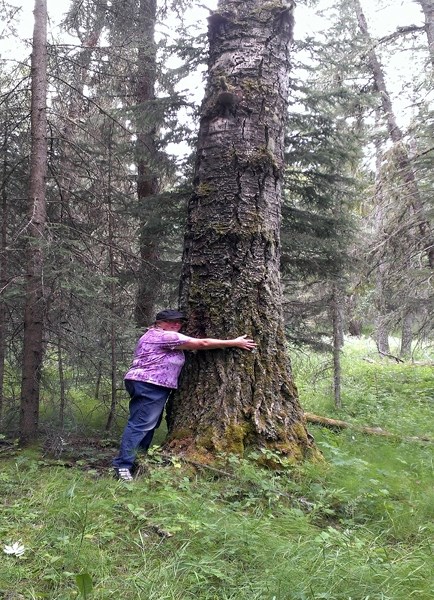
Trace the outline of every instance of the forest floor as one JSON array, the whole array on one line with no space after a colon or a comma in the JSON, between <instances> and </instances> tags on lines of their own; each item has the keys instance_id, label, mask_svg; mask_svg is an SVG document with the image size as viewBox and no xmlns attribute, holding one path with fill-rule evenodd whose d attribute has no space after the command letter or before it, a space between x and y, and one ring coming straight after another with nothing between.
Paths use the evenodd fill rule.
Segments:
<instances>
[{"instance_id":1,"label":"forest floor","mask_svg":"<svg viewBox=\"0 0 434 600\"><path fill-rule=\"evenodd\" d=\"M331 392L330 359L322 355L298 354L293 357L294 373L305 410L358 425L380 427L397 435L392 439L364 434L354 429L333 431L312 424L309 428L326 460L322 463L290 466L281 455L272 456L279 467L272 471L257 466L258 453L245 457L222 457L219 470L199 469L176 458L165 457L156 446L142 462L142 473L131 485L119 482L111 477L110 465L117 443L94 433L46 437L44 446L25 450L5 443L0 446L0 600L88 598L92 599L213 600L431 600L434 596L433 534L434 530L433 445L426 442L409 442L406 438L417 436L434 437L432 413L434 382L431 355L422 353L418 364L379 358L370 344L361 340L346 344L343 356L343 408L335 409Z\"/></svg>"}]
</instances>

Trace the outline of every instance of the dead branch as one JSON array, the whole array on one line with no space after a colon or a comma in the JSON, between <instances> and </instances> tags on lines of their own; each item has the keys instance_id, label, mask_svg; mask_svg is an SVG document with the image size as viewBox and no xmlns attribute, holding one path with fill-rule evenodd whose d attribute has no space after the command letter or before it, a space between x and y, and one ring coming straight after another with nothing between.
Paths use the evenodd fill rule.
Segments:
<instances>
[{"instance_id":1,"label":"dead branch","mask_svg":"<svg viewBox=\"0 0 434 600\"><path fill-rule=\"evenodd\" d=\"M378 349L378 353L382 356L393 359L394 360L399 363L404 363L405 361L398 357L388 353L383 352Z\"/></svg>"},{"instance_id":2,"label":"dead branch","mask_svg":"<svg viewBox=\"0 0 434 600\"><path fill-rule=\"evenodd\" d=\"M396 31L390 34L379 39L377 42L378 45L399 39L400 37L408 34L425 32L426 28L425 26L410 25L406 26L398 27Z\"/></svg>"}]
</instances>

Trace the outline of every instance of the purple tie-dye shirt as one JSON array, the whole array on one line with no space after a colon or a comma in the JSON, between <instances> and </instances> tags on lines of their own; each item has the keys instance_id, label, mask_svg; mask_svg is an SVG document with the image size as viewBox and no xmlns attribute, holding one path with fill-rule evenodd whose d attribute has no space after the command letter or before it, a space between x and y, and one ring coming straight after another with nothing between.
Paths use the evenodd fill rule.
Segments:
<instances>
[{"instance_id":1,"label":"purple tie-dye shirt","mask_svg":"<svg viewBox=\"0 0 434 600\"><path fill-rule=\"evenodd\" d=\"M135 350L132 364L125 376L125 379L147 382L164 387L172 388L176 389L178 385L178 378L185 361L184 351L176 349L178 346L194 339L179 333L166 331L156 328L150 328L139 340Z\"/></svg>"}]
</instances>

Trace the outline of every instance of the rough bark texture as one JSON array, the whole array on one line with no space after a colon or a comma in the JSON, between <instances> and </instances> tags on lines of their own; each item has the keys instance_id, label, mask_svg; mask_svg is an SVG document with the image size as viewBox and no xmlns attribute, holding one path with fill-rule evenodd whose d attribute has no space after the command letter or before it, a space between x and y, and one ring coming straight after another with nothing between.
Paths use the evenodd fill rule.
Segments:
<instances>
[{"instance_id":1,"label":"rough bark texture","mask_svg":"<svg viewBox=\"0 0 434 600\"><path fill-rule=\"evenodd\" d=\"M292 3L279 1L246 0L220 2L218 9L209 19L210 56L208 82L202 107L195 175L195 191L189 202L180 296L182 308L189 314L188 334L200 337L232 338L243 333L250 335L259 343L256 353L247 353L237 349L202 351L188 356L180 391L175 400L171 417L169 439L173 447L212 451L242 452L246 446L262 445L282 451L297 459L316 451L312 441L306 430L303 414L292 379L286 347L282 311L282 292L279 272L281 203L285 119L288 96L289 50L293 26Z\"/></svg>"},{"instance_id":2,"label":"rough bark texture","mask_svg":"<svg viewBox=\"0 0 434 600\"><path fill-rule=\"evenodd\" d=\"M43 334L45 301L43 287L43 272L44 256L43 247L46 217L45 179L47 167L46 101L47 87L47 50L46 45L47 23L47 11L46 0L35 0L32 63L31 144L29 197L28 250L26 272L26 295L24 319L23 363L22 376L20 418L20 441L24 444L35 438L38 430L40 378L43 356Z\"/></svg>"}]
</instances>

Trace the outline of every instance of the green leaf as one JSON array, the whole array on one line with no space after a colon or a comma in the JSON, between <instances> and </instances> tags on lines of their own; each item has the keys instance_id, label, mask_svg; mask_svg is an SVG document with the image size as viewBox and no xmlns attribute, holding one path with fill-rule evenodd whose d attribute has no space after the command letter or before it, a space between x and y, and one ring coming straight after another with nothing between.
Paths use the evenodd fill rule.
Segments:
<instances>
[{"instance_id":1,"label":"green leaf","mask_svg":"<svg viewBox=\"0 0 434 600\"><path fill-rule=\"evenodd\" d=\"M89 594L91 594L93 587L92 579L88 573L83 573L76 575L76 582L79 589L80 593L83 598L87 598Z\"/></svg>"}]
</instances>

